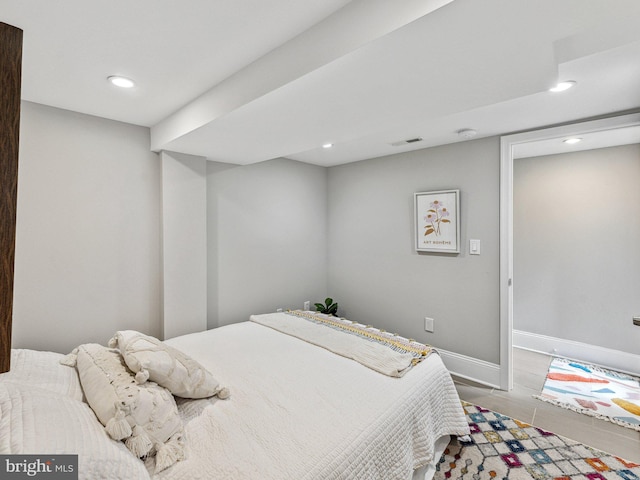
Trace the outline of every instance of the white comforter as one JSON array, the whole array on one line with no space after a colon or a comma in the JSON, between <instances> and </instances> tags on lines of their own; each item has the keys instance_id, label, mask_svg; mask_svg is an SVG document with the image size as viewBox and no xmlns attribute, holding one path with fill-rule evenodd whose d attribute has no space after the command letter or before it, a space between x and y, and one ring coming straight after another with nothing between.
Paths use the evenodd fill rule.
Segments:
<instances>
[{"instance_id":1,"label":"white comforter","mask_svg":"<svg viewBox=\"0 0 640 480\"><path fill-rule=\"evenodd\" d=\"M166 342L192 356L210 370L219 381L230 389L232 396L228 400L180 402L180 409L186 421L186 459L154 478L189 480L200 478L243 480L362 479L407 480L414 469L433 461L433 442L443 435L466 435L468 429L457 394L450 377L438 355L432 354L401 378L392 378L378 373L355 362L250 321L205 332L171 339Z\"/></svg>"},{"instance_id":2,"label":"white comforter","mask_svg":"<svg viewBox=\"0 0 640 480\"><path fill-rule=\"evenodd\" d=\"M442 436L467 434L468 429L459 400L449 375L437 354L430 355L400 378L383 375L354 361L256 323L246 322L166 341L205 365L221 383L230 389L231 397L226 400L178 400L179 408L185 424L186 459L155 476L157 480L192 480L196 479L233 480L348 480L409 480L413 469L433 461L433 442ZM123 443L110 439L84 399L76 370L59 364L62 354L14 349L11 372L0 375L0 454L79 454L79 479L138 480L150 477L143 463L127 450Z\"/></svg>"}]
</instances>

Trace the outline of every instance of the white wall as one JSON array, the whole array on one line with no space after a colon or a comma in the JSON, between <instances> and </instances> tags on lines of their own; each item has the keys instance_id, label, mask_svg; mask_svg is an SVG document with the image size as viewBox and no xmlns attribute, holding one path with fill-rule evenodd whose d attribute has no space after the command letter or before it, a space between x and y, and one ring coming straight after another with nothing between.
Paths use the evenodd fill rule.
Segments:
<instances>
[{"instance_id":1,"label":"white wall","mask_svg":"<svg viewBox=\"0 0 640 480\"><path fill-rule=\"evenodd\" d=\"M329 232L329 263L328 292L341 306L340 314L364 323L378 325L386 329L444 349L488 362L499 363L499 138L487 138L374 159L330 168L328 180ZM413 192L438 190L459 188L461 192L461 254L416 253L414 247ZM468 251L468 238L481 239L481 256L469 256ZM435 318L435 333L425 333L424 316Z\"/></svg>"},{"instance_id":2,"label":"white wall","mask_svg":"<svg viewBox=\"0 0 640 480\"><path fill-rule=\"evenodd\" d=\"M105 343L117 329L132 328L153 335L160 334L160 165L157 156L149 151L149 129L30 103L22 102L13 327L13 347L42 349L68 352L80 343L92 341Z\"/></svg>"},{"instance_id":3,"label":"white wall","mask_svg":"<svg viewBox=\"0 0 640 480\"><path fill-rule=\"evenodd\" d=\"M171 152L161 152L162 174L162 231L163 287L162 334L164 339L207 329L207 201L207 158Z\"/></svg>"},{"instance_id":4,"label":"white wall","mask_svg":"<svg viewBox=\"0 0 640 480\"><path fill-rule=\"evenodd\" d=\"M514 165L514 329L637 354L640 341L640 328L632 324L632 317L640 315L640 144L515 160Z\"/></svg>"},{"instance_id":5,"label":"white wall","mask_svg":"<svg viewBox=\"0 0 640 480\"><path fill-rule=\"evenodd\" d=\"M234 166L208 162L208 202L209 328L247 320L250 314L274 311L278 308L302 308L304 300L318 301L325 296L327 276L327 169L285 159L277 159L247 166Z\"/></svg>"}]
</instances>

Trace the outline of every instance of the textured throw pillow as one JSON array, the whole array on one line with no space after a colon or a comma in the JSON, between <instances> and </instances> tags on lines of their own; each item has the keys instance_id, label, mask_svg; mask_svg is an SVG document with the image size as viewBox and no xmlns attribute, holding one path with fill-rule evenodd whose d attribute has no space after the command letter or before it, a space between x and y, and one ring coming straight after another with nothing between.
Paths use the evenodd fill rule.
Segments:
<instances>
[{"instance_id":1,"label":"textured throw pillow","mask_svg":"<svg viewBox=\"0 0 640 480\"><path fill-rule=\"evenodd\" d=\"M155 338L136 331L128 330L119 332L109 341L109 346L118 348L127 365L135 374L136 381L140 384L150 380L166 388L174 395L185 398L204 398L216 395L222 399L228 397L229 393L228 389L221 387L219 383L205 367L181 351L167 345Z\"/></svg>"},{"instance_id":2,"label":"textured throw pillow","mask_svg":"<svg viewBox=\"0 0 640 480\"><path fill-rule=\"evenodd\" d=\"M174 398L167 390L152 382L141 385L137 384L131 371L126 367L119 352L97 344L85 344L80 346L69 356L72 363L75 352L77 371L88 403L110 436L116 440L122 440L132 453L138 457L156 456L156 473L163 470L184 458L182 435L183 427Z\"/></svg>"}]
</instances>

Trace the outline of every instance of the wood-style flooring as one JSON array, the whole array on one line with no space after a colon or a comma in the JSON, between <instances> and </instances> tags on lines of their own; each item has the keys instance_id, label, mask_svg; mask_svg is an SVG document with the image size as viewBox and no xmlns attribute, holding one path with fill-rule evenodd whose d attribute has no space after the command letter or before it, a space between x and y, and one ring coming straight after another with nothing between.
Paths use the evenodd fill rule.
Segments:
<instances>
[{"instance_id":1,"label":"wood-style flooring","mask_svg":"<svg viewBox=\"0 0 640 480\"><path fill-rule=\"evenodd\" d=\"M572 439L635 463L640 463L640 432L602 420L570 411L536 399L531 396L540 394L552 357L523 349L514 348L514 387L512 391L507 392L477 384L464 379L453 377L460 399L498 412Z\"/></svg>"}]
</instances>

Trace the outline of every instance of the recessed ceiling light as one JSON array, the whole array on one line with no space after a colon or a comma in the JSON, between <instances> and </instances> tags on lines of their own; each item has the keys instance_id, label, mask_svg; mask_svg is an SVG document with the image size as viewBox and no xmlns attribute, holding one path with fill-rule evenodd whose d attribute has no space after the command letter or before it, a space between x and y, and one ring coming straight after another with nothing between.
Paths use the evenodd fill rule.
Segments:
<instances>
[{"instance_id":1,"label":"recessed ceiling light","mask_svg":"<svg viewBox=\"0 0 640 480\"><path fill-rule=\"evenodd\" d=\"M560 92L565 91L571 88L576 85L577 82L572 80L568 80L566 81L562 81L558 83L555 87L549 89L549 91L554 92Z\"/></svg>"},{"instance_id":2,"label":"recessed ceiling light","mask_svg":"<svg viewBox=\"0 0 640 480\"><path fill-rule=\"evenodd\" d=\"M135 86L135 83L130 79L125 77L119 76L109 76L108 79L113 85L123 88L131 88Z\"/></svg>"},{"instance_id":3,"label":"recessed ceiling light","mask_svg":"<svg viewBox=\"0 0 640 480\"><path fill-rule=\"evenodd\" d=\"M326 143L322 145L322 148L327 149L333 147L333 144L331 143Z\"/></svg>"},{"instance_id":4,"label":"recessed ceiling light","mask_svg":"<svg viewBox=\"0 0 640 480\"><path fill-rule=\"evenodd\" d=\"M573 144L580 143L578 142L582 141L582 138L575 137L571 137L573 138L570 138L563 140L564 143L572 145Z\"/></svg>"}]
</instances>

